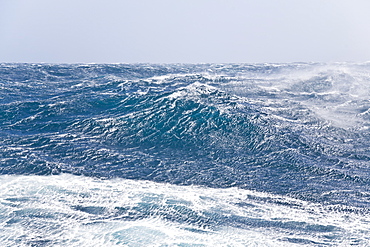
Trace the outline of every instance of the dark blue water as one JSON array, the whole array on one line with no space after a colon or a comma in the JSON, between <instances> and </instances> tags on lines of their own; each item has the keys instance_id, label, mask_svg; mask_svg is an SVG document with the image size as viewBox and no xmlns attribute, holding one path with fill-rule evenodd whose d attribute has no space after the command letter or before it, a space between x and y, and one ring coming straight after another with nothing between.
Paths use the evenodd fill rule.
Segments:
<instances>
[{"instance_id":1,"label":"dark blue water","mask_svg":"<svg viewBox=\"0 0 370 247\"><path fill-rule=\"evenodd\" d=\"M211 239L226 239L233 246L330 245L357 245L364 246L368 245L370 192L370 133L370 64L313 64L296 63L292 64L213 64L191 65L184 64L164 65L142 64L0 64L0 176L3 184L0 202L4 212L0 217L0 239L8 246L95 246L209 246ZM53 211L50 201L55 201L62 212ZM70 234L83 226L86 234ZM86 222L99 229L86 230ZM87 194L79 199L73 199L72 195ZM111 200L109 195L127 199ZM178 229L170 234L162 229ZM132 206L126 197L136 199ZM188 234L190 239L179 238Z\"/></svg>"}]
</instances>

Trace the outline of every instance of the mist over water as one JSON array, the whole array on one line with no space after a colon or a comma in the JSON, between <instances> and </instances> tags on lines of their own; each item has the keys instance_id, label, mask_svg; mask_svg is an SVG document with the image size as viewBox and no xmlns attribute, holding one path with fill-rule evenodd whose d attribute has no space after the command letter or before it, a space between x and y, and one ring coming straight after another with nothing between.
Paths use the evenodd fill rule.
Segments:
<instances>
[{"instance_id":1,"label":"mist over water","mask_svg":"<svg viewBox=\"0 0 370 247\"><path fill-rule=\"evenodd\" d=\"M0 64L0 179L2 184L0 226L3 230L0 239L9 246L89 246L93 243L104 246L211 246L217 243L234 246L329 245L368 245L369 183L370 65L345 63L329 64L307 63L285 64L182 64L164 65L140 64Z\"/></svg>"}]
</instances>

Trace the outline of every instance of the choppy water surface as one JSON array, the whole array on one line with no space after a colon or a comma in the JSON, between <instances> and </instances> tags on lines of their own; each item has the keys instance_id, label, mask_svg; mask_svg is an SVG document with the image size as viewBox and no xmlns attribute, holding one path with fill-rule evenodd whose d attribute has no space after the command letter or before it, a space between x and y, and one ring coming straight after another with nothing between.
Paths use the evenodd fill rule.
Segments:
<instances>
[{"instance_id":1,"label":"choppy water surface","mask_svg":"<svg viewBox=\"0 0 370 247\"><path fill-rule=\"evenodd\" d=\"M297 64L206 64L200 65L104 64L74 65L26 64L0 64L0 241L7 246L294 246L304 245L319 246L370 245L369 223L370 105L370 64Z\"/></svg>"}]
</instances>

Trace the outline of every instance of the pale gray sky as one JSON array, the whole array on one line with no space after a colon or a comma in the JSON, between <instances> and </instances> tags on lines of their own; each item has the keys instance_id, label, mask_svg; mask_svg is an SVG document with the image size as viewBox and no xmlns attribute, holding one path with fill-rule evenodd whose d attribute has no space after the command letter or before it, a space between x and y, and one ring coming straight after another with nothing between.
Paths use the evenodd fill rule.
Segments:
<instances>
[{"instance_id":1,"label":"pale gray sky","mask_svg":"<svg viewBox=\"0 0 370 247\"><path fill-rule=\"evenodd\" d=\"M201 63L244 62L248 63L259 62L291 62L370 61L370 0L364 0L0 0L0 62L39 62L126 63L146 62L155 63Z\"/></svg>"}]
</instances>

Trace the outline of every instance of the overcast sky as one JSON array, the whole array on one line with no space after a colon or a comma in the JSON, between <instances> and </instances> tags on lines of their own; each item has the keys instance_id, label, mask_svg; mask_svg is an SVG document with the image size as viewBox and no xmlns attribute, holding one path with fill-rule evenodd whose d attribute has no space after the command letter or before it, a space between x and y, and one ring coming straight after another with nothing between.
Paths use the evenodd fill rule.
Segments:
<instances>
[{"instance_id":1,"label":"overcast sky","mask_svg":"<svg viewBox=\"0 0 370 247\"><path fill-rule=\"evenodd\" d=\"M237 63L274 62L291 62L370 61L370 0L365 0L0 0L0 62L11 62L92 63L135 63L139 62L162 63L214 63L233 62Z\"/></svg>"}]
</instances>

